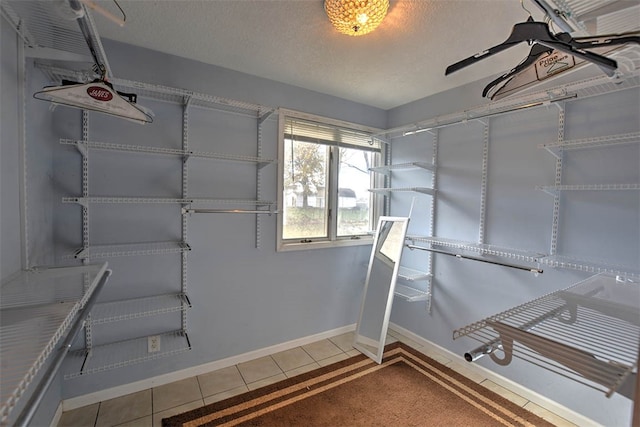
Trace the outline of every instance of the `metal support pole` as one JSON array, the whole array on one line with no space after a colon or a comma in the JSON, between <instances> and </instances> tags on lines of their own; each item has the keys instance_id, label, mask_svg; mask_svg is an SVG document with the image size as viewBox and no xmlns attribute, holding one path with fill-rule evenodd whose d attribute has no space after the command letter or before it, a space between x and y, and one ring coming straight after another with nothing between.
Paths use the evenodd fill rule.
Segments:
<instances>
[{"instance_id":1,"label":"metal support pole","mask_svg":"<svg viewBox=\"0 0 640 427\"><path fill-rule=\"evenodd\" d=\"M192 98L188 96L184 99L182 129L182 149L184 153L188 153L188 130L189 126L188 117L189 108ZM187 295L188 273L188 264L187 251L181 253L181 293ZM187 200L188 194L188 157L184 157L182 164L182 198ZM186 244L188 240L188 219L186 215L181 215L181 241ZM186 333L187 327L187 305L183 300L181 314L181 330Z\"/></svg>"},{"instance_id":2,"label":"metal support pole","mask_svg":"<svg viewBox=\"0 0 640 427\"><path fill-rule=\"evenodd\" d=\"M258 111L257 126L257 137L256 158L262 158L262 124L273 114L273 110L262 114ZM261 164L256 164L256 200L261 200L262 187L261 178ZM255 247L260 250L261 240L261 218L258 214L255 219L256 224L255 227Z\"/></svg>"},{"instance_id":3,"label":"metal support pole","mask_svg":"<svg viewBox=\"0 0 640 427\"><path fill-rule=\"evenodd\" d=\"M63 362L77 335L82 328L83 324L88 323L88 316L94 305L102 289L110 277L111 271L106 270L93 292L80 312L76 321L69 331L65 340L59 349L48 368L38 386L27 403L24 409L15 422L15 426L25 427L30 425L31 421Z\"/></svg>"},{"instance_id":4,"label":"metal support pole","mask_svg":"<svg viewBox=\"0 0 640 427\"><path fill-rule=\"evenodd\" d=\"M391 215L391 192L384 195L384 210L383 215ZM384 144L385 150L385 154L384 163L388 166L392 164L392 149L391 144ZM384 175L384 188L391 188L392 184L391 173Z\"/></svg>"},{"instance_id":5,"label":"metal support pole","mask_svg":"<svg viewBox=\"0 0 640 427\"><path fill-rule=\"evenodd\" d=\"M21 38L17 38L17 49L18 57L17 64L18 72L17 91L21 106L18 110L18 140L20 145L19 150L20 172L19 176L20 184L19 196L20 204L21 249L21 265L24 270L31 268L29 257L27 202L28 201L27 192L27 161L26 138L26 96L27 78L25 48L25 44Z\"/></svg>"},{"instance_id":6,"label":"metal support pole","mask_svg":"<svg viewBox=\"0 0 640 427\"><path fill-rule=\"evenodd\" d=\"M89 191L89 153L87 149L82 152L82 197L86 199L90 196ZM82 206L82 228L83 248L89 254L88 249L90 244L89 225L89 202ZM86 144L89 140L89 112L86 110L82 110L82 141ZM85 330L85 346L87 350L91 350L92 346L92 328L90 314L88 314ZM83 279L83 284L85 292L89 288L90 284L89 274L85 273ZM89 255L81 261L86 265L90 263L90 256Z\"/></svg>"},{"instance_id":7,"label":"metal support pole","mask_svg":"<svg viewBox=\"0 0 640 427\"><path fill-rule=\"evenodd\" d=\"M553 211L552 228L550 250L550 255L556 255L560 215L560 202L561 192L556 192L554 195ZM562 144L564 140L565 114L564 104L556 104L559 110L558 117L558 144ZM564 150L560 149L556 160L555 177L554 184L556 187L562 185L562 170L563 166Z\"/></svg>"},{"instance_id":8,"label":"metal support pole","mask_svg":"<svg viewBox=\"0 0 640 427\"><path fill-rule=\"evenodd\" d=\"M488 167L490 125L489 118L487 118L484 126L483 139L483 147L482 170L481 188L480 207L479 230L478 243L482 244L485 243L486 208Z\"/></svg>"},{"instance_id":9,"label":"metal support pole","mask_svg":"<svg viewBox=\"0 0 640 427\"><path fill-rule=\"evenodd\" d=\"M438 157L439 130L436 129L431 132L433 136L432 141L432 167L433 165L431 187L434 190L431 199L429 225L429 236L435 237L436 213L437 181ZM428 290L427 288L428 298L426 304L428 313L431 313L433 289L433 283L435 275L433 274L434 266L434 259L433 255L430 251L428 254L428 273L430 277L428 281Z\"/></svg>"}]
</instances>

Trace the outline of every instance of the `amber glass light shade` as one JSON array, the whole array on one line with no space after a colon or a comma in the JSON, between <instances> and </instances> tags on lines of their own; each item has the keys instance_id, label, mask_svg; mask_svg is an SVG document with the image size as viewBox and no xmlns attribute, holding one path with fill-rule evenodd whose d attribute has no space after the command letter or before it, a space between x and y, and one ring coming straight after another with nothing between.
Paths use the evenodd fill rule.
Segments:
<instances>
[{"instance_id":1,"label":"amber glass light shade","mask_svg":"<svg viewBox=\"0 0 640 427\"><path fill-rule=\"evenodd\" d=\"M325 10L332 24L339 32L353 36L359 36L369 33L379 26L386 15L389 5L389 0L325 0L324 5Z\"/></svg>"}]
</instances>

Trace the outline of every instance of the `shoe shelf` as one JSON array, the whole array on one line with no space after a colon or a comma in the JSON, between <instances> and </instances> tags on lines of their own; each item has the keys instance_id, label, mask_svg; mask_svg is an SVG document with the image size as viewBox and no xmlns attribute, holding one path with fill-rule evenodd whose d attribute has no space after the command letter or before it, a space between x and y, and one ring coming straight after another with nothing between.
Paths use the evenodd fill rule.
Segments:
<instances>
[{"instance_id":1,"label":"shoe shelf","mask_svg":"<svg viewBox=\"0 0 640 427\"><path fill-rule=\"evenodd\" d=\"M0 424L4 425L10 413L21 398L36 391L34 382L44 368L52 369L48 363L60 347L60 343L78 322L84 322L78 314L95 292L100 281L108 272L106 263L99 265L89 265L74 267L43 267L22 271L2 284L0 295L0 376L2 383L0 390Z\"/></svg>"},{"instance_id":2,"label":"shoe shelf","mask_svg":"<svg viewBox=\"0 0 640 427\"><path fill-rule=\"evenodd\" d=\"M368 190L374 193L381 193L404 192L414 192L423 194L432 195L435 193L435 190L429 188L423 187L407 187L405 188L372 188Z\"/></svg>"},{"instance_id":3,"label":"shoe shelf","mask_svg":"<svg viewBox=\"0 0 640 427\"><path fill-rule=\"evenodd\" d=\"M171 356L191 350L191 345L187 333L179 330L153 336L153 338L159 338L159 351L151 351L149 343L150 337L144 337L96 346L89 351L85 349L77 350L69 353L68 358L75 369L65 373L64 379L72 379L84 375L98 373Z\"/></svg>"},{"instance_id":4,"label":"shoe shelf","mask_svg":"<svg viewBox=\"0 0 640 427\"><path fill-rule=\"evenodd\" d=\"M422 169L432 171L435 169L433 165L425 162L411 162L407 163L400 163L391 165L375 167L369 168L370 171L387 175L394 170L399 170Z\"/></svg>"},{"instance_id":5,"label":"shoe shelf","mask_svg":"<svg viewBox=\"0 0 640 427\"><path fill-rule=\"evenodd\" d=\"M183 311L191 307L191 303L187 295L183 293L177 293L140 298L96 304L91 313L91 324L96 325L134 319L169 313Z\"/></svg>"},{"instance_id":6,"label":"shoe shelf","mask_svg":"<svg viewBox=\"0 0 640 427\"><path fill-rule=\"evenodd\" d=\"M405 285L397 284L394 292L395 296L399 297L410 302L427 301L431 295L427 292L411 287Z\"/></svg>"},{"instance_id":7,"label":"shoe shelf","mask_svg":"<svg viewBox=\"0 0 640 427\"><path fill-rule=\"evenodd\" d=\"M453 338L457 339L466 336L480 342L480 346L465 354L465 358L471 362L488 354L495 363L507 365L516 357L601 391L610 396L616 391L624 395L631 393L635 382L633 372L637 365L640 334L640 282L605 274L598 274L563 290L557 291L454 331Z\"/></svg>"},{"instance_id":8,"label":"shoe shelf","mask_svg":"<svg viewBox=\"0 0 640 427\"><path fill-rule=\"evenodd\" d=\"M640 143L640 132L634 132L636 133L631 133L589 138L574 140L566 140L561 143L543 144L539 145L539 148L543 148L553 155L557 158L560 158L563 151L602 147L606 147L616 145L634 143Z\"/></svg>"},{"instance_id":9,"label":"shoe shelf","mask_svg":"<svg viewBox=\"0 0 640 427\"><path fill-rule=\"evenodd\" d=\"M603 184L581 185L568 185L546 186L536 186L536 190L541 190L551 195L555 195L562 191L617 191L640 190L640 184L633 183L629 184Z\"/></svg>"},{"instance_id":10,"label":"shoe shelf","mask_svg":"<svg viewBox=\"0 0 640 427\"><path fill-rule=\"evenodd\" d=\"M191 250L190 246L186 243L182 242L151 242L147 243L137 243L114 245L92 245L78 250L72 257L82 259L88 258L93 259L132 256L159 255L166 254L187 252Z\"/></svg>"},{"instance_id":11,"label":"shoe shelf","mask_svg":"<svg viewBox=\"0 0 640 427\"><path fill-rule=\"evenodd\" d=\"M413 286L409 286L405 284L396 284L394 295L410 302L425 301L429 300L430 296L430 292L419 289ZM406 267L400 265L398 273L398 277L407 282L430 281L431 275L427 273Z\"/></svg>"},{"instance_id":12,"label":"shoe shelf","mask_svg":"<svg viewBox=\"0 0 640 427\"><path fill-rule=\"evenodd\" d=\"M417 270L402 266L400 266L399 269L398 276L403 279L411 282L424 280L428 280L432 277L428 273Z\"/></svg>"}]
</instances>

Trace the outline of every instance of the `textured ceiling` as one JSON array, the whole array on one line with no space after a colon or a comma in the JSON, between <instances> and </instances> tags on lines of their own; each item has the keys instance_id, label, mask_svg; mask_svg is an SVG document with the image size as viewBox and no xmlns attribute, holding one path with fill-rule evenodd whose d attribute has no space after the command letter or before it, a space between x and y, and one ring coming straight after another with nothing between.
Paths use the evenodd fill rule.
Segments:
<instances>
[{"instance_id":1,"label":"textured ceiling","mask_svg":"<svg viewBox=\"0 0 640 427\"><path fill-rule=\"evenodd\" d=\"M391 0L389 13L378 29L368 35L357 37L342 35L334 30L324 12L322 0L159 0L118 0L128 17L125 26L119 27L95 12L94 16L101 36L266 78L382 108L387 109L473 81L503 72L511 68L527 55L529 48L526 43L448 76L444 76L444 69L451 64L505 40L516 22L524 21L528 16L518 0ZM111 0L101 0L100 4L117 14L117 10ZM528 1L524 5L533 12L536 19L541 19L540 11ZM118 77L118 69L113 69L114 76Z\"/></svg>"}]
</instances>

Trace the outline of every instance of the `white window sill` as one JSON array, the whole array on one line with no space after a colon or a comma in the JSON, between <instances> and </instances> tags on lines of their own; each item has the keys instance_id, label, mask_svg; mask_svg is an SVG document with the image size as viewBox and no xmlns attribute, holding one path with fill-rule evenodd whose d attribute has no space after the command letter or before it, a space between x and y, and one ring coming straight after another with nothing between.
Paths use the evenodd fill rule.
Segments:
<instances>
[{"instance_id":1,"label":"white window sill","mask_svg":"<svg viewBox=\"0 0 640 427\"><path fill-rule=\"evenodd\" d=\"M358 239L344 239L332 241L314 241L307 243L285 242L279 242L277 249L278 252L298 251L302 250L319 249L339 247L361 246L366 245L371 245L373 242L373 236L362 236Z\"/></svg>"}]
</instances>

